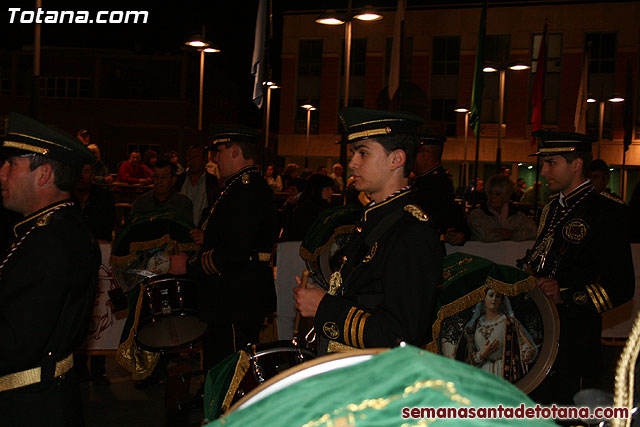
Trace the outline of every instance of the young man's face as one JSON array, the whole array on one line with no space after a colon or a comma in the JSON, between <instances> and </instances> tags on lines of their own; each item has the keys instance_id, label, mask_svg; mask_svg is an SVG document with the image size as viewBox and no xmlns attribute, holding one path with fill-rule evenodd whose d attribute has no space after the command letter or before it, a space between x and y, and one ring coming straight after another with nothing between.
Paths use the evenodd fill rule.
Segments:
<instances>
[{"instance_id":1,"label":"young man's face","mask_svg":"<svg viewBox=\"0 0 640 427\"><path fill-rule=\"evenodd\" d=\"M171 174L171 169L168 165L161 168L154 168L154 173L153 177L154 185L154 191L159 199L162 199L168 196L176 181L176 177Z\"/></svg>"},{"instance_id":2,"label":"young man's face","mask_svg":"<svg viewBox=\"0 0 640 427\"><path fill-rule=\"evenodd\" d=\"M393 153L387 153L379 142L374 139L367 139L354 142L351 146L351 152L354 154L349 163L349 167L353 170L353 181L356 189L373 195L384 188L393 174L393 170L391 159Z\"/></svg>"},{"instance_id":3,"label":"young man's face","mask_svg":"<svg viewBox=\"0 0 640 427\"><path fill-rule=\"evenodd\" d=\"M561 155L545 156L543 159L542 175L545 177L552 192L563 192L571 187L572 184L581 171L578 159L576 159L570 163Z\"/></svg>"}]
</instances>

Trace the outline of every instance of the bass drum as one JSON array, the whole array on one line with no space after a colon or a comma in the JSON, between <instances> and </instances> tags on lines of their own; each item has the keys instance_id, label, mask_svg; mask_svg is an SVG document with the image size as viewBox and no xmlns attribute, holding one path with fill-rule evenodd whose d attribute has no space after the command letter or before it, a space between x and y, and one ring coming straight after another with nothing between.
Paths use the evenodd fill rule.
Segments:
<instances>
[{"instance_id":1,"label":"bass drum","mask_svg":"<svg viewBox=\"0 0 640 427\"><path fill-rule=\"evenodd\" d=\"M346 353L336 353L317 358L307 363L294 367L271 378L254 389L239 400L231 407L227 413L246 408L275 393L305 379L342 368L358 364L369 360L375 355L387 350L386 348L378 348Z\"/></svg>"},{"instance_id":2,"label":"bass drum","mask_svg":"<svg viewBox=\"0 0 640 427\"><path fill-rule=\"evenodd\" d=\"M207 324L199 319L197 307L197 291L195 283L183 277L178 277L171 275L163 275L149 279L143 283L141 290L143 294L137 333L135 338L138 345L145 350L154 351L170 350L187 346L195 342L206 332Z\"/></svg>"}]
</instances>

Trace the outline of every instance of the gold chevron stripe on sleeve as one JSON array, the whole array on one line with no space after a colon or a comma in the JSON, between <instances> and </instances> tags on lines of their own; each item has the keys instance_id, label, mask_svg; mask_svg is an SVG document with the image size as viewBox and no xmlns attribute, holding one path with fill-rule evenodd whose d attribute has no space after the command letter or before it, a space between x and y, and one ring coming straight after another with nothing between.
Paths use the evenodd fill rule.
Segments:
<instances>
[{"instance_id":1,"label":"gold chevron stripe on sleeve","mask_svg":"<svg viewBox=\"0 0 640 427\"><path fill-rule=\"evenodd\" d=\"M346 317L343 329L343 334L344 340L346 345L351 345L351 343L349 339L349 333L348 333L351 320L356 310L356 307L351 307Z\"/></svg>"},{"instance_id":2,"label":"gold chevron stripe on sleeve","mask_svg":"<svg viewBox=\"0 0 640 427\"><path fill-rule=\"evenodd\" d=\"M603 285L597 284L593 286L597 286L605 300L607 304L607 306L609 310L613 309L613 306L611 301L607 293L602 286Z\"/></svg>"},{"instance_id":3,"label":"gold chevron stripe on sleeve","mask_svg":"<svg viewBox=\"0 0 640 427\"><path fill-rule=\"evenodd\" d=\"M362 317L359 324L358 329L358 339L359 345L357 345L361 348L365 348L365 346L363 338L366 319L372 315L369 313L365 313Z\"/></svg>"},{"instance_id":4,"label":"gold chevron stripe on sleeve","mask_svg":"<svg viewBox=\"0 0 640 427\"><path fill-rule=\"evenodd\" d=\"M601 294L597 284L592 284L591 286L590 284L592 291L593 289L594 294L598 300L602 309L602 313L608 311L608 308L606 303L604 299Z\"/></svg>"},{"instance_id":5,"label":"gold chevron stripe on sleeve","mask_svg":"<svg viewBox=\"0 0 640 427\"><path fill-rule=\"evenodd\" d=\"M350 334L351 345L355 347L358 347L357 338L357 325L361 317L364 313L362 310L357 310L357 311L351 323L349 332Z\"/></svg>"},{"instance_id":6,"label":"gold chevron stripe on sleeve","mask_svg":"<svg viewBox=\"0 0 640 427\"><path fill-rule=\"evenodd\" d=\"M595 296L593 291L590 286L592 285L587 285L586 288L592 300L594 305L599 313L602 313L602 309Z\"/></svg>"}]
</instances>

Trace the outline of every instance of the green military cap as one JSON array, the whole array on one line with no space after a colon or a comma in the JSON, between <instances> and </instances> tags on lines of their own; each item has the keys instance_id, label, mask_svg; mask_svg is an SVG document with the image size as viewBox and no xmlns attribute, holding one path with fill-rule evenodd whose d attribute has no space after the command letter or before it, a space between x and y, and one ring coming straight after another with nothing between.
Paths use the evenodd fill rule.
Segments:
<instances>
[{"instance_id":1,"label":"green military cap","mask_svg":"<svg viewBox=\"0 0 640 427\"><path fill-rule=\"evenodd\" d=\"M447 139L445 135L440 135L424 127L420 127L417 131L417 135L419 140L419 146L428 145L433 145L442 147Z\"/></svg>"},{"instance_id":2,"label":"green military cap","mask_svg":"<svg viewBox=\"0 0 640 427\"><path fill-rule=\"evenodd\" d=\"M251 128L243 126L217 126L212 129L213 136L209 144L206 148L215 151L220 144L235 142L241 142L259 145L262 141L259 132Z\"/></svg>"},{"instance_id":3,"label":"green military cap","mask_svg":"<svg viewBox=\"0 0 640 427\"><path fill-rule=\"evenodd\" d=\"M423 119L413 114L404 112L394 111L375 110L356 107L348 107L339 112L339 117L343 125L346 132L345 136L337 143L351 143L358 140L396 134L404 134L415 135L418 127L423 123Z\"/></svg>"},{"instance_id":4,"label":"green military cap","mask_svg":"<svg viewBox=\"0 0 640 427\"><path fill-rule=\"evenodd\" d=\"M529 156L546 156L570 153L571 152L591 152L591 144L598 140L593 137L579 133L539 130L532 134L538 141L538 152Z\"/></svg>"},{"instance_id":5,"label":"green military cap","mask_svg":"<svg viewBox=\"0 0 640 427\"><path fill-rule=\"evenodd\" d=\"M4 155L14 155L37 154L68 164L81 167L84 163L95 163L95 157L83 144L74 137L60 130L52 128L40 122L18 113L12 112L7 115L0 117L0 139L1 143L0 150Z\"/></svg>"}]
</instances>

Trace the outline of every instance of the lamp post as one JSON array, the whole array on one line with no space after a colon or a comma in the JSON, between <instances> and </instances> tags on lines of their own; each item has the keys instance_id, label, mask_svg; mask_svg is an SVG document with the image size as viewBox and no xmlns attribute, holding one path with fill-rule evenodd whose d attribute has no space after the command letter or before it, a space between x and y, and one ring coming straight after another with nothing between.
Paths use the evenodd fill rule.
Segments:
<instances>
[{"instance_id":1,"label":"lamp post","mask_svg":"<svg viewBox=\"0 0 640 427\"><path fill-rule=\"evenodd\" d=\"M219 53L221 50L212 46L210 42L206 41L204 37L204 26L203 28L203 35L195 35L190 40L185 43L186 45L197 49L200 53L200 64L199 87L198 128L199 132L202 130L203 112L203 99L204 77L205 53Z\"/></svg>"},{"instance_id":2,"label":"lamp post","mask_svg":"<svg viewBox=\"0 0 640 427\"><path fill-rule=\"evenodd\" d=\"M598 100L592 97L588 97L587 103L594 103L599 102L599 120L598 147L597 158L601 158L601 147L603 136L603 127L605 108L605 103L606 101L614 103L623 102L625 98L617 97L610 98L606 100L602 100L598 101Z\"/></svg>"},{"instance_id":3,"label":"lamp post","mask_svg":"<svg viewBox=\"0 0 640 427\"><path fill-rule=\"evenodd\" d=\"M277 89L281 88L277 84L271 81L268 81L263 83L267 88L266 106L265 131L265 148L269 148L269 141L270 119L270 112L271 94L271 90Z\"/></svg>"},{"instance_id":4,"label":"lamp post","mask_svg":"<svg viewBox=\"0 0 640 427\"><path fill-rule=\"evenodd\" d=\"M467 151L468 147L468 139L469 119L470 113L471 113L469 109L465 107L457 107L454 111L458 113L464 113L465 122L464 139L464 154L462 168L462 177L461 181L464 187L466 187L468 183L467 181L468 175Z\"/></svg>"},{"instance_id":5,"label":"lamp post","mask_svg":"<svg viewBox=\"0 0 640 427\"><path fill-rule=\"evenodd\" d=\"M303 105L302 104L301 108L306 109L307 113L306 137L305 162L305 168L308 168L309 153L310 131L310 121L311 111L316 110L318 109L308 103Z\"/></svg>"},{"instance_id":6,"label":"lamp post","mask_svg":"<svg viewBox=\"0 0 640 427\"><path fill-rule=\"evenodd\" d=\"M515 64L503 64L497 67L489 66L483 68L483 72L495 72L499 71L499 112L498 135L497 140L496 163L496 171L501 167L501 150L502 128L504 113L504 96L506 77L506 70L508 69L517 71L522 70L529 69L529 65L519 64Z\"/></svg>"},{"instance_id":7,"label":"lamp post","mask_svg":"<svg viewBox=\"0 0 640 427\"><path fill-rule=\"evenodd\" d=\"M349 101L350 71L351 40L352 38L352 22L354 18L363 21L375 21L384 18L373 9L368 7L354 14L352 11L352 0L348 0L348 6L346 14L339 15L334 11L327 11L316 19L314 22L325 25L340 25L345 24L345 46L344 75L345 79L344 90L343 108L348 107ZM340 163L344 166L346 163L347 154L346 149L346 144L340 144ZM343 180L346 182L347 167L343 167Z\"/></svg>"}]
</instances>

